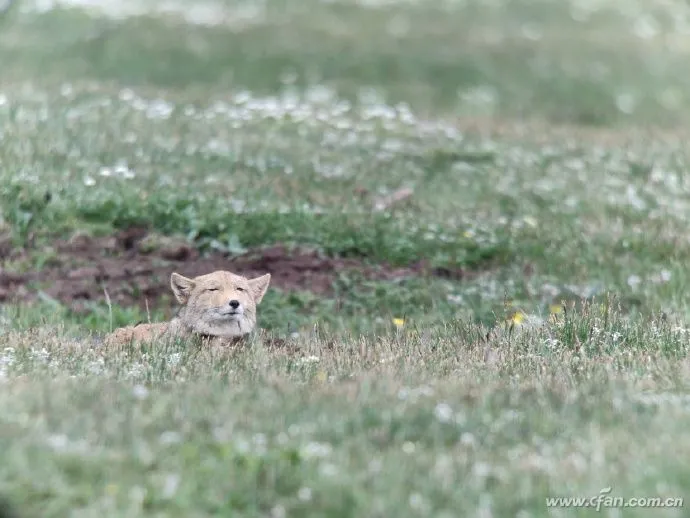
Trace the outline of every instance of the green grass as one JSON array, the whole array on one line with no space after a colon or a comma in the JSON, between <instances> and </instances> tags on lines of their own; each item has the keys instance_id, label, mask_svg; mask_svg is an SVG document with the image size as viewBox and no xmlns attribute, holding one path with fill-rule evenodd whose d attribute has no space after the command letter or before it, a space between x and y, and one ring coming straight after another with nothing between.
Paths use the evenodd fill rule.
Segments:
<instances>
[{"instance_id":1,"label":"green grass","mask_svg":"<svg viewBox=\"0 0 690 518\"><path fill-rule=\"evenodd\" d=\"M0 234L28 253L2 262L2 271L31 271L49 264L53 239L84 231L100 236L134 225L147 225L155 235L181 236L205 253L219 250L234 253L279 242L316 248L327 255L402 267L426 258L432 266L464 268L464 280L415 277L394 282L368 281L353 272L339 272L329 296L270 288L259 310L259 323L266 332L289 340L290 348L274 350L262 333L247 347L232 351L199 350L193 343L149 344L121 352L105 351L99 339L107 329L148 318L144 312L94 301L84 316L44 297L33 305L0 307L0 491L23 516L81 516L594 516L594 509L547 509L547 496L596 496L607 487L621 497L688 497L688 346L688 153L685 148L689 81L683 40L687 7L619 2L505 2L362 7L353 2L269 2L249 18L236 2L219 2L230 19L211 27L188 24L175 14L113 19L67 8L41 14L14 8L0 21ZM684 516L683 509L625 508L623 516ZM410 198L383 211L374 210L381 199L403 187L414 190ZM170 317L170 301L150 309L153 320Z\"/></svg>"},{"instance_id":2,"label":"green grass","mask_svg":"<svg viewBox=\"0 0 690 518\"><path fill-rule=\"evenodd\" d=\"M210 28L188 26L171 17L143 17L123 22L89 18L73 11L59 11L46 16L8 17L0 42L5 49L0 55L12 78L24 79L40 73L45 81L62 82L66 77L187 91L196 98L204 99L209 88L246 88L263 95L291 86L299 90L316 83L335 88L341 95L356 101L369 88L379 89L389 102L408 102L427 112L445 108L482 115L510 113L591 124L604 124L629 119L618 109L616 99L632 95L635 111L647 120L668 121L682 117L674 104L687 88L688 80L682 69L683 54L667 52L683 42L682 6L625 9L625 4L612 2L592 11L574 2L505 2L493 8L471 1L465 8L434 2L407 8L399 6L365 9L343 2L334 6L310 0L303 2L268 1L255 18L242 22L230 1L227 5L236 23ZM650 41L637 36L634 24L652 14L657 33ZM44 45L44 34L51 34L51 46Z\"/></svg>"},{"instance_id":3,"label":"green grass","mask_svg":"<svg viewBox=\"0 0 690 518\"><path fill-rule=\"evenodd\" d=\"M544 517L546 496L597 496L601 488L613 486L613 495L683 497L689 480L685 463L687 412L680 395L687 391L687 376L678 360L688 354L687 332L668 322L653 321L644 326L625 320L614 306L605 305L562 317L542 329L496 333L484 341L485 329L457 321L430 335L425 331L334 342L327 348L318 332L293 341L302 349L298 355L265 349L259 338L249 350L218 352L175 343L108 353L83 340L68 339L64 328L46 327L30 332L13 332L5 336L4 370L12 381L0 398L5 431L0 440L9 460L0 469L2 486L29 515L106 512L114 516L141 516L162 513L175 516L240 514L252 517L281 512L310 516L356 516L376 511L414 517L423 512L467 515L488 510L498 516L512 516L521 511ZM590 516L585 511L569 510L573 515Z\"/></svg>"}]
</instances>

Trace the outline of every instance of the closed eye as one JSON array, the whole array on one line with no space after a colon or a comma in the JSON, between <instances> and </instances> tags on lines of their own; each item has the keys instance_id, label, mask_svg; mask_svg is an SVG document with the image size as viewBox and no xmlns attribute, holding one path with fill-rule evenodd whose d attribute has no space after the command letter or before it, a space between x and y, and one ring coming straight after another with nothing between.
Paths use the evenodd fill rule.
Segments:
<instances>
[{"instance_id":1,"label":"closed eye","mask_svg":"<svg viewBox=\"0 0 690 518\"><path fill-rule=\"evenodd\" d=\"M207 288L207 291L212 292L219 291L219 288L215 287L216 288Z\"/></svg>"},{"instance_id":2,"label":"closed eye","mask_svg":"<svg viewBox=\"0 0 690 518\"><path fill-rule=\"evenodd\" d=\"M236 289L241 292L245 291L245 289L241 287L237 287Z\"/></svg>"}]
</instances>

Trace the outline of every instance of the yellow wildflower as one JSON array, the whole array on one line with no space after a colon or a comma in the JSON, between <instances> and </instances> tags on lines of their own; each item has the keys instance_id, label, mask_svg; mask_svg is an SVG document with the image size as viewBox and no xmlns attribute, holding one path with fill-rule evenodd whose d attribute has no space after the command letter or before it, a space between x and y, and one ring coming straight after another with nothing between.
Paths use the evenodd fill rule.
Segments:
<instances>
[{"instance_id":1,"label":"yellow wildflower","mask_svg":"<svg viewBox=\"0 0 690 518\"><path fill-rule=\"evenodd\" d=\"M401 318L393 318L392 321L395 326L401 328L399 327L403 327L405 323L405 320Z\"/></svg>"},{"instance_id":2,"label":"yellow wildflower","mask_svg":"<svg viewBox=\"0 0 690 518\"><path fill-rule=\"evenodd\" d=\"M512 316L510 320L513 324L520 325L525 319L525 314L520 311L516 311Z\"/></svg>"},{"instance_id":3,"label":"yellow wildflower","mask_svg":"<svg viewBox=\"0 0 690 518\"><path fill-rule=\"evenodd\" d=\"M560 304L552 304L549 306L549 310L550 314L559 314L563 312L563 306Z\"/></svg>"}]
</instances>

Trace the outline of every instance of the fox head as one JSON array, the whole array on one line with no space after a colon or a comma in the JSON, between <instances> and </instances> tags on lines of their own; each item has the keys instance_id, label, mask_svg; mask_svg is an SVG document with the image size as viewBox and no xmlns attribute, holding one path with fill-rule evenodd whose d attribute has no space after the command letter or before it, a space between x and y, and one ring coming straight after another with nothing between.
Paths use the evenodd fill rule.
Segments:
<instances>
[{"instance_id":1,"label":"fox head","mask_svg":"<svg viewBox=\"0 0 690 518\"><path fill-rule=\"evenodd\" d=\"M182 325L195 334L223 337L238 337L249 333L254 329L256 322L256 307L264 297L271 278L270 274L251 279L225 271L217 271L191 279L176 273L171 274L171 288L177 300L182 306L178 316Z\"/></svg>"}]
</instances>

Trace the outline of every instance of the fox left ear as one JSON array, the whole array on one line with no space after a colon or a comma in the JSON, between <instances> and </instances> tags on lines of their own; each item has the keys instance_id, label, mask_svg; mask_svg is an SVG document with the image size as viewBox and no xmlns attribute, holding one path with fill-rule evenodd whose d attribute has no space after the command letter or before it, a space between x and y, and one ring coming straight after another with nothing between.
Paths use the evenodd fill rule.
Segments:
<instances>
[{"instance_id":1,"label":"fox left ear","mask_svg":"<svg viewBox=\"0 0 690 518\"><path fill-rule=\"evenodd\" d=\"M266 274L262 276L252 279L248 281L249 287L255 302L258 305L263 298L266 292L270 282L271 276L270 274Z\"/></svg>"},{"instance_id":2,"label":"fox left ear","mask_svg":"<svg viewBox=\"0 0 690 518\"><path fill-rule=\"evenodd\" d=\"M171 288L178 302L183 305L187 303L189 296L195 285L194 281L175 272L171 276Z\"/></svg>"}]
</instances>

